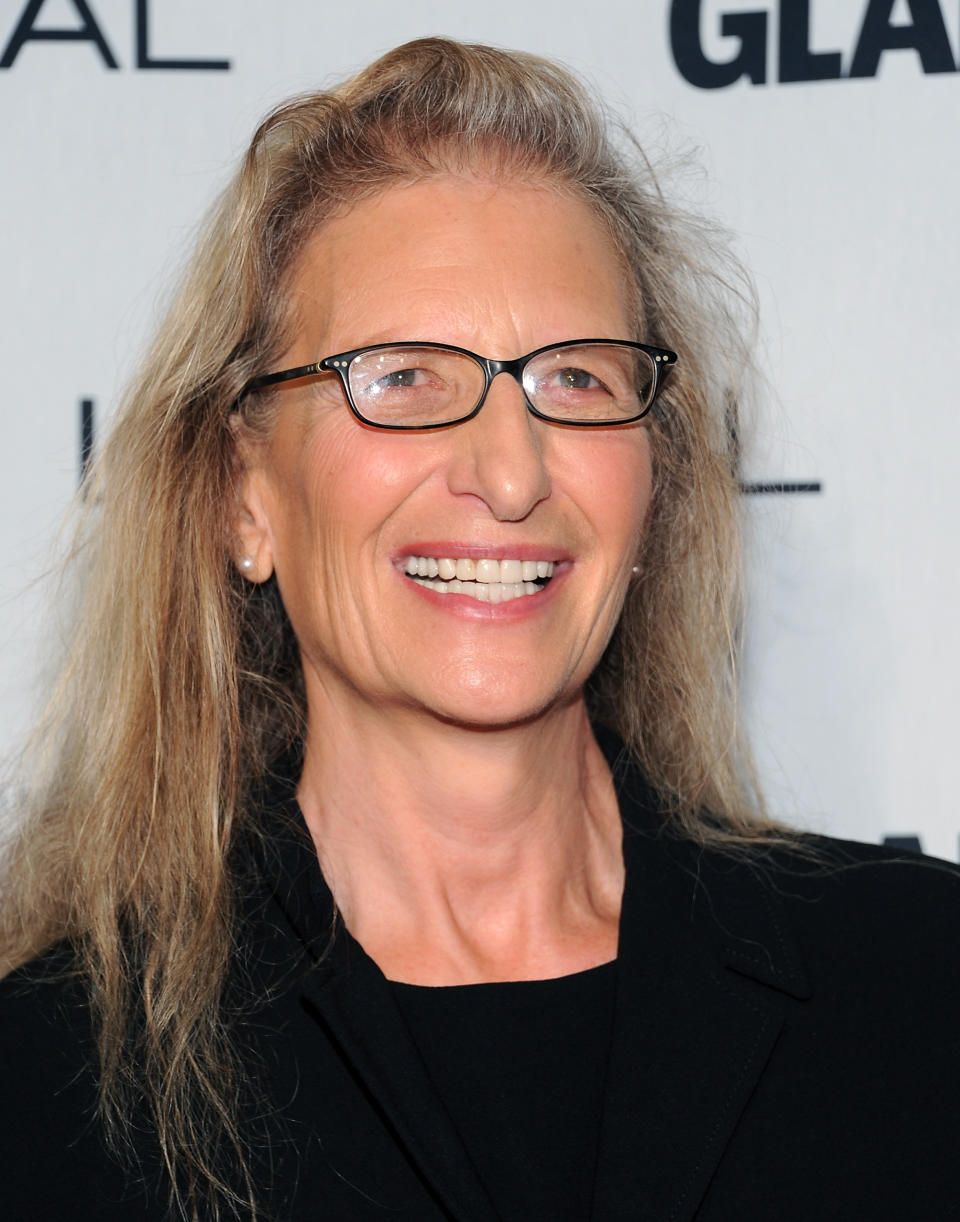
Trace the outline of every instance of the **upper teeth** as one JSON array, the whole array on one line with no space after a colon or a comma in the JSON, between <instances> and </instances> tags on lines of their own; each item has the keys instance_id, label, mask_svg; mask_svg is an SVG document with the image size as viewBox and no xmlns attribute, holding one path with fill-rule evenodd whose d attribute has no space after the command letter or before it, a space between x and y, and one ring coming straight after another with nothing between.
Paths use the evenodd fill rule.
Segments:
<instances>
[{"instance_id":1,"label":"upper teeth","mask_svg":"<svg viewBox=\"0 0 960 1222\"><path fill-rule=\"evenodd\" d=\"M499 559L439 558L409 555L405 560L404 572L411 577L436 578L446 581L474 581L481 584L530 582L551 577L554 570L554 562L542 560Z\"/></svg>"}]
</instances>

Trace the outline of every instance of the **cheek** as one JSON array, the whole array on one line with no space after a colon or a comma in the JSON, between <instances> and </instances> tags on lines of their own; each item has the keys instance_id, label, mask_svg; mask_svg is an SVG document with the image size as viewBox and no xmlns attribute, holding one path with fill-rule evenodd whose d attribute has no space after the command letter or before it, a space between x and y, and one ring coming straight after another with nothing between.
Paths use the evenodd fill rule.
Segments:
<instances>
[{"instance_id":1,"label":"cheek","mask_svg":"<svg viewBox=\"0 0 960 1222\"><path fill-rule=\"evenodd\" d=\"M632 558L641 539L647 521L652 493L653 474L649 436L645 428L633 432L591 435L568 474L571 493L591 525L599 546L609 553L608 560L613 565L619 564L624 556Z\"/></svg>"},{"instance_id":2,"label":"cheek","mask_svg":"<svg viewBox=\"0 0 960 1222\"><path fill-rule=\"evenodd\" d=\"M310 557L319 565L338 562L377 542L381 529L428 473L409 437L374 432L359 426L351 419L332 418L288 438L278 450L273 468L271 519L278 524L274 535L279 564L285 568L302 567Z\"/></svg>"}]
</instances>

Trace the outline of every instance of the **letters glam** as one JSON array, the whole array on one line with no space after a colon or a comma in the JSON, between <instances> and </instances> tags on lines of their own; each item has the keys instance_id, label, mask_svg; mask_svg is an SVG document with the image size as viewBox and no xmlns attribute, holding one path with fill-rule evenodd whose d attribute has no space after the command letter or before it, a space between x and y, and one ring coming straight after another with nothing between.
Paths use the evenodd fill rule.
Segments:
<instances>
[{"instance_id":1,"label":"letters glam","mask_svg":"<svg viewBox=\"0 0 960 1222\"><path fill-rule=\"evenodd\" d=\"M915 50L924 74L955 73L958 69L939 0L907 0L909 23L893 22L895 0L870 0L865 5L859 32L846 57L841 50L814 51L810 48L811 0L785 0L749 11L719 13L719 34L739 41L739 48L731 59L719 61L707 56L701 39L703 0L671 0L669 18L670 47L678 72L692 85L705 89L728 87L744 77L755 85L767 84L770 61L776 56L776 80L781 83L874 77L885 52L907 49ZM776 49L768 46L773 39L774 16L776 20ZM844 59L850 63L844 71Z\"/></svg>"}]
</instances>

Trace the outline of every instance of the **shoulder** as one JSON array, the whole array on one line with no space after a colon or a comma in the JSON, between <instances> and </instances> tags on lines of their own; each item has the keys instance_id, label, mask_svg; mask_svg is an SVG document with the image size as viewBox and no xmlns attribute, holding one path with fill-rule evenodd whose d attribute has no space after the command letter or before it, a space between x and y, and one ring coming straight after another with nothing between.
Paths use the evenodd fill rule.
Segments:
<instances>
[{"instance_id":1,"label":"shoulder","mask_svg":"<svg viewBox=\"0 0 960 1222\"><path fill-rule=\"evenodd\" d=\"M960 869L952 863L882 847L820 838L808 842L814 858L801 864L787 856L778 859L764 880L785 916L787 927L798 939L812 974L824 981L852 981L877 998L894 995L907 1007L915 1006L917 998L949 1009L956 1020L960 1015Z\"/></svg>"},{"instance_id":2,"label":"shoulder","mask_svg":"<svg viewBox=\"0 0 960 1222\"><path fill-rule=\"evenodd\" d=\"M653 789L615 736L598 737L612 770L624 826L624 853L628 876L643 876L645 886L664 869L675 878L667 892L702 930L729 931L743 930L743 941L795 940L812 962L845 960L866 970L884 963L941 963L955 951L960 933L960 866L903 850L799 832L791 839L718 848L698 844L671 829L670 805Z\"/></svg>"},{"instance_id":3,"label":"shoulder","mask_svg":"<svg viewBox=\"0 0 960 1222\"><path fill-rule=\"evenodd\" d=\"M795 849L781 848L767 852L746 850L739 856L676 844L669 855L685 874L696 920L744 962L759 957L789 963L792 976L821 1004L862 1010L872 1005L884 1007L889 1020L916 1008L917 997L960 1020L960 867L944 861L882 847L822 837L798 837Z\"/></svg>"},{"instance_id":4,"label":"shoulder","mask_svg":"<svg viewBox=\"0 0 960 1222\"><path fill-rule=\"evenodd\" d=\"M6 976L0 983L0 1045L4 1050L4 1064L0 1079L0 1113L6 1118L0 1138L0 1175L9 1216L110 1220L131 1216L136 1209L141 1217L153 1217L135 1180L109 1150L99 1119L97 1058L87 990L70 949L59 947Z\"/></svg>"},{"instance_id":5,"label":"shoulder","mask_svg":"<svg viewBox=\"0 0 960 1222\"><path fill-rule=\"evenodd\" d=\"M26 1201L48 1178L59 1179L63 1152L72 1149L90 1127L96 1112L96 1082L90 1024L82 988L69 950L59 948L7 975L0 983L0 1042L5 1049L4 1066L0 1079L0 1112L15 1122L6 1124L0 1146L0 1161L5 1190Z\"/></svg>"},{"instance_id":6,"label":"shoulder","mask_svg":"<svg viewBox=\"0 0 960 1222\"><path fill-rule=\"evenodd\" d=\"M85 988L73 953L68 946L58 946L37 959L11 972L0 981L0 1028L4 1045L12 1054L0 1078L3 1091L8 1092L26 1076L35 1082L37 1073L44 1072L55 1075L65 1070L74 1073L89 1061L93 1051L89 1008Z\"/></svg>"},{"instance_id":7,"label":"shoulder","mask_svg":"<svg viewBox=\"0 0 960 1222\"><path fill-rule=\"evenodd\" d=\"M672 832L668 804L649 784L616 735L594 727L612 773L623 818L628 894L651 889L662 898L661 919L693 927L725 957L730 950L739 963L784 963L782 971L765 971L765 977L794 980L793 987L802 992L801 979L885 977L890 985L935 979L951 990L960 1006L960 866L893 848L797 833L793 842L748 845L723 851L698 844ZM650 919L651 913L625 897L625 920Z\"/></svg>"},{"instance_id":8,"label":"shoulder","mask_svg":"<svg viewBox=\"0 0 960 1222\"><path fill-rule=\"evenodd\" d=\"M81 986L68 952L57 950L13 972L0 981L0 1041L6 1052L0 1083L0 1103L4 1115L21 1117L20 1131L34 1123L42 1129L54 1121L55 1112L73 1108L82 1097L85 1103L95 1099L95 1092L88 1088L93 1082L93 1050L88 1013Z\"/></svg>"},{"instance_id":9,"label":"shoulder","mask_svg":"<svg viewBox=\"0 0 960 1222\"><path fill-rule=\"evenodd\" d=\"M793 928L810 943L828 938L836 946L841 941L872 960L877 954L929 953L955 945L960 931L960 867L941 860L884 847L822 837L800 837L795 852L778 850L766 860L748 866L756 884L765 887L788 917Z\"/></svg>"}]
</instances>

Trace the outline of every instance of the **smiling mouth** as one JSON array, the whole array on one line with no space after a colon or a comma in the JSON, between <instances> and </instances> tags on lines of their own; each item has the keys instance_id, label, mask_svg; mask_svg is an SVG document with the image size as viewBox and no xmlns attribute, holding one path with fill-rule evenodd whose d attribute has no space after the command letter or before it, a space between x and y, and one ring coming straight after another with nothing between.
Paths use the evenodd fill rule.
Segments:
<instances>
[{"instance_id":1,"label":"smiling mouth","mask_svg":"<svg viewBox=\"0 0 960 1222\"><path fill-rule=\"evenodd\" d=\"M555 562L546 560L495 559L439 558L410 555L404 560L404 574L417 584L436 592L462 594L480 601L495 604L540 593L553 576Z\"/></svg>"}]
</instances>

